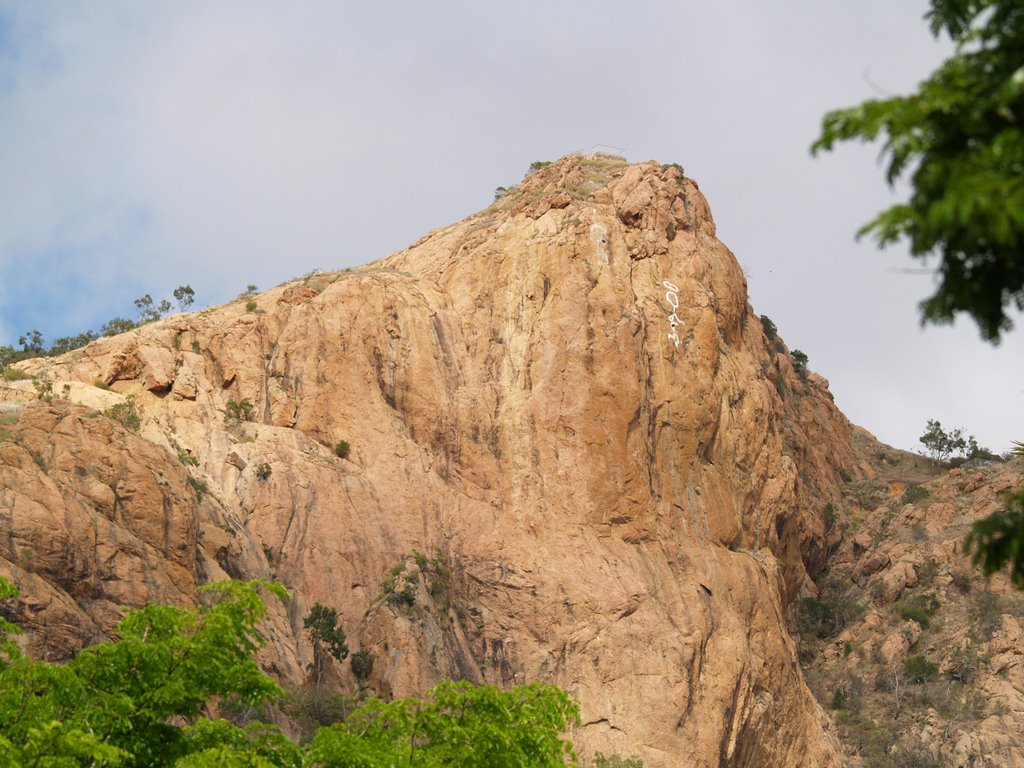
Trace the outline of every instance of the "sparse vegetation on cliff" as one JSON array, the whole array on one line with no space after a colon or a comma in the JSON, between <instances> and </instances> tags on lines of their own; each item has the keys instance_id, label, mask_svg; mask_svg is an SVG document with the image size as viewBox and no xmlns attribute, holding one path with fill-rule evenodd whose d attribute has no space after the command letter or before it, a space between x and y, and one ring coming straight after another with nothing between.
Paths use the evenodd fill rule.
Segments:
<instances>
[{"instance_id":1,"label":"sparse vegetation on cliff","mask_svg":"<svg viewBox=\"0 0 1024 768\"><path fill-rule=\"evenodd\" d=\"M906 765L953 765L958 750L988 755L1002 735L1002 729L991 725L1013 705L982 694L1000 675L992 659L1020 658L1015 639L1024 610L1024 598L1008 592L1008 580L998 575L987 584L971 568L958 545L972 518L964 512L989 508L999 489L1019 483L1019 473L1012 464L988 464L972 470L945 468L932 460L861 442L862 453L871 460L871 479L848 485L836 508L843 539L829 556L827 577L819 580L819 602L834 599L834 589L865 606L866 611L831 637L816 641L816 619L826 611L808 611L801 625L800 658L810 685L823 705L830 708L850 755L859 755L867 765L889 768Z\"/></svg>"},{"instance_id":2,"label":"sparse vegetation on cliff","mask_svg":"<svg viewBox=\"0 0 1024 768\"><path fill-rule=\"evenodd\" d=\"M237 424L243 421L251 421L254 411L254 406L248 399L244 398L239 401L229 399L225 406L225 411L224 420L226 424Z\"/></svg>"},{"instance_id":3,"label":"sparse vegetation on cliff","mask_svg":"<svg viewBox=\"0 0 1024 768\"><path fill-rule=\"evenodd\" d=\"M316 602L303 620L303 625L313 646L314 659L311 667L314 683L316 703L319 703L323 678L326 670L327 655L341 663L347 656L349 652L344 631L338 624L336 610Z\"/></svg>"},{"instance_id":4,"label":"sparse vegetation on cliff","mask_svg":"<svg viewBox=\"0 0 1024 768\"><path fill-rule=\"evenodd\" d=\"M350 665L358 683L361 688L364 686L372 673L374 662L374 656L367 650L363 649L352 654L350 661Z\"/></svg>"},{"instance_id":5,"label":"sparse vegetation on cliff","mask_svg":"<svg viewBox=\"0 0 1024 768\"><path fill-rule=\"evenodd\" d=\"M126 428L137 432L141 426L141 418L134 395L130 395L122 402L114 405L104 411L104 415L116 421Z\"/></svg>"},{"instance_id":6,"label":"sparse vegetation on cliff","mask_svg":"<svg viewBox=\"0 0 1024 768\"><path fill-rule=\"evenodd\" d=\"M809 359L807 354L795 348L791 353L794 369L802 381L806 382L808 374L808 365Z\"/></svg>"},{"instance_id":7,"label":"sparse vegetation on cliff","mask_svg":"<svg viewBox=\"0 0 1024 768\"><path fill-rule=\"evenodd\" d=\"M171 304L167 299L156 302L147 294L133 301L140 318L137 323L117 316L101 326L99 334L92 330L87 330L76 335L56 338L47 349L44 336L37 328L19 337L18 342L20 350L8 345L0 346L0 370L8 381L7 375L11 364L20 361L40 357L54 357L83 347L100 338L114 336L162 318L171 308ZM194 290L186 284L175 289L174 295L182 312L194 302Z\"/></svg>"},{"instance_id":8,"label":"sparse vegetation on cliff","mask_svg":"<svg viewBox=\"0 0 1024 768\"><path fill-rule=\"evenodd\" d=\"M418 588L421 581L435 606L443 610L448 608L450 603L451 571L442 552L438 550L430 557L417 550L413 550L401 559L389 572L381 584L380 597L396 607L411 607L416 605Z\"/></svg>"}]
</instances>

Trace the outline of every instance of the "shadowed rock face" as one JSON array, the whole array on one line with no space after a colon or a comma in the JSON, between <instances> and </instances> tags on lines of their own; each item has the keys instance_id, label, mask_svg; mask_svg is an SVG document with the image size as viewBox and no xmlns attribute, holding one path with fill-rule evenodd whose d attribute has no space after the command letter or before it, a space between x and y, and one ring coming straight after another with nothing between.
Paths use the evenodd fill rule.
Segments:
<instances>
[{"instance_id":1,"label":"shadowed rock face","mask_svg":"<svg viewBox=\"0 0 1024 768\"><path fill-rule=\"evenodd\" d=\"M143 422L139 438L83 407L29 405L1 445L0 569L21 581L26 600L57 606L31 639L37 648L59 655L109 629L119 608L154 599L193 599L195 583L220 576L275 575L297 596L271 623L266 662L288 682L299 682L310 655L300 620L314 600L336 607L351 644L375 656L369 687L383 695L416 694L443 676L506 684L543 680L563 685L582 705L581 749L640 755L647 766L839 765L834 738L799 672L783 612L825 560L824 503L838 498L837 472L858 473L848 423L833 405L824 378L797 376L782 341L768 340L747 302L745 279L731 252L718 241L708 205L692 180L653 163L630 166L601 157L568 157L530 176L486 212L433 232L402 252L355 271L312 276L257 296L255 313L238 303L162 321L27 368L48 373L58 394L95 406L97 379L138 400ZM225 423L229 400L252 402L252 422ZM51 636L50 624L73 614L89 629ZM395 592L406 589L415 603L382 596L381 584L396 565ZM332 671L334 685L352 688L355 683L347 664ZM30 456L44 444L54 457L43 470ZM201 496L187 485L188 470L209 489ZM29 400L29 389L6 389L5 400ZM352 446L346 459L335 454L341 439ZM438 562L402 558L416 549ZM48 554L25 559L21 547Z\"/></svg>"}]
</instances>

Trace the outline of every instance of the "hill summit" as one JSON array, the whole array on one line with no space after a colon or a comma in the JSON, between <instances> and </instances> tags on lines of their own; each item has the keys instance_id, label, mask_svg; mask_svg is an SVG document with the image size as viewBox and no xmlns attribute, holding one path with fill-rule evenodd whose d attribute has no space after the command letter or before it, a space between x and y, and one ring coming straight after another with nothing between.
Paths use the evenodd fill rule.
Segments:
<instances>
[{"instance_id":1,"label":"hill summit","mask_svg":"<svg viewBox=\"0 0 1024 768\"><path fill-rule=\"evenodd\" d=\"M810 593L838 536L827 511L841 504L843 483L871 473L822 377L806 370L748 304L745 278L732 253L718 240L709 205L681 168L601 156L569 156L535 171L478 215L433 231L398 253L358 269L319 273L222 306L170 317L59 357L19 364L53 384L54 399L43 403L27 381L3 388L6 438L0 444L0 572L21 585L20 618L36 655L55 659L106 635L124 608L149 601L194 602L197 584L224 577L273 577L293 590L294 600L272 616L263 663L288 686L306 683L312 651L301 621L315 602L334 608L353 648L373 658L357 679L348 664L328 664L325 683L338 691L364 687L384 697L418 694L443 677L506 685L541 680L562 686L580 702L583 721L575 737L583 752L637 754L647 766L839 766L839 746L827 718L804 682L785 616L794 600Z\"/></svg>"}]
</instances>

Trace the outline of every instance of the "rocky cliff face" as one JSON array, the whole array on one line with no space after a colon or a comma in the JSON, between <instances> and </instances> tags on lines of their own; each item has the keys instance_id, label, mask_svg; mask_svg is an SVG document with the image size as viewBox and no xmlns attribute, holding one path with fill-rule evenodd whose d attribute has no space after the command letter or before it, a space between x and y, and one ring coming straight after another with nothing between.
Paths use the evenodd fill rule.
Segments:
<instances>
[{"instance_id":1,"label":"rocky cliff face","mask_svg":"<svg viewBox=\"0 0 1024 768\"><path fill-rule=\"evenodd\" d=\"M962 468L944 469L930 460L884 447L861 430L853 438L859 453L869 462L860 478L845 485L842 502L833 508L834 547L816 599L803 600L796 606L802 631L801 652L813 690L832 712L853 766L938 766L1007 768L1024 764L1024 597L1002 573L986 581L963 552L964 538L973 522L1006 507L1001 494L1024 486L1024 461L973 462Z\"/></svg>"},{"instance_id":2,"label":"rocky cliff face","mask_svg":"<svg viewBox=\"0 0 1024 768\"><path fill-rule=\"evenodd\" d=\"M192 600L196 584L219 576L274 576L294 590L295 600L272 617L266 663L289 684L300 683L311 656L301 619L314 600L336 608L352 645L373 654L369 687L383 696L415 694L443 676L506 684L543 680L563 685L582 705L581 749L639 755L649 768L664 766L834 766L840 759L826 716L805 685L784 616L794 597L811 592L831 546L823 510L841 499L840 475L857 479L865 472L822 377L798 375L781 340L769 339L747 302L745 279L731 252L718 240L707 202L678 168L598 158L568 157L530 176L487 211L429 234L400 253L359 269L309 277L221 307L169 318L52 360L22 364L53 383L55 400L43 405L27 383L8 384L0 456L0 571L21 584L31 647L42 655L63 655L107 632L123 608L150 600ZM137 434L99 412L130 397L142 420ZM334 686L355 688L350 668L331 670Z\"/></svg>"}]
</instances>

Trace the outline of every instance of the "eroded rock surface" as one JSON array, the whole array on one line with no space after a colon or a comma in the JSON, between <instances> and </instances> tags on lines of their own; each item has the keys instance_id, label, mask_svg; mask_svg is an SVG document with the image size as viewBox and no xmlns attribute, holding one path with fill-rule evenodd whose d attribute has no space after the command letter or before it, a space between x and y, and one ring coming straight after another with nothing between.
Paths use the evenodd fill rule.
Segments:
<instances>
[{"instance_id":1,"label":"eroded rock surface","mask_svg":"<svg viewBox=\"0 0 1024 768\"><path fill-rule=\"evenodd\" d=\"M195 584L215 575L273 575L295 591L295 600L276 624L266 662L289 683L299 683L310 654L300 620L314 600L335 607L352 645L374 655L370 689L385 695L417 694L442 676L506 684L545 680L566 688L582 705L581 749L640 755L647 766L839 766L828 720L803 682L784 616L791 599L815 588L808 577L823 568L830 544L823 509L839 499L839 474L857 478L864 470L850 444L850 429L819 375L799 376L781 339L768 339L747 301L745 279L732 253L717 239L709 207L695 184L676 168L598 158L568 157L530 176L486 212L433 232L399 253L357 270L315 275L256 297L195 314L175 316L25 369L44 373L74 401L97 380L136 398L143 419L138 437L84 407L29 405L1 447L3 568L22 584L26 600L56 605L53 620L89 628L34 640L58 655L106 630L119 610L142 601L193 599ZM251 422L225 420L229 401L252 403ZM406 556L417 550L451 571L448 580ZM355 681L347 664L331 671L333 685L354 689ZM4 392L8 400L31 400L25 387Z\"/></svg>"},{"instance_id":2,"label":"eroded rock surface","mask_svg":"<svg viewBox=\"0 0 1024 768\"><path fill-rule=\"evenodd\" d=\"M820 606L836 620L816 634L805 619L801 650L813 688L833 711L851 766L894 765L984 766L1007 768L1024 763L1024 597L1002 573L986 581L964 551L964 541L972 523L1005 507L1003 494L1024 486L1024 460L975 462L975 467L947 469L928 459L889 449L858 429L855 441L861 455L870 458L872 473L846 485L843 501L834 508L836 530L841 532L821 579Z\"/></svg>"}]
</instances>

